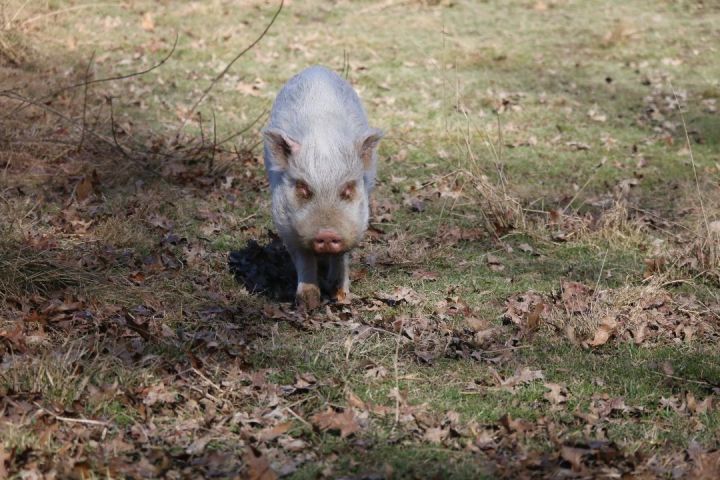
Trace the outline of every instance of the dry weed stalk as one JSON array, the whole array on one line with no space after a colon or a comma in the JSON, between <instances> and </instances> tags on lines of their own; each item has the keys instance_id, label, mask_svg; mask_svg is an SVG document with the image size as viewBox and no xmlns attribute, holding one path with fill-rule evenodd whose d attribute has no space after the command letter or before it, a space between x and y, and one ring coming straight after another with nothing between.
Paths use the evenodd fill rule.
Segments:
<instances>
[{"instance_id":1,"label":"dry weed stalk","mask_svg":"<svg viewBox=\"0 0 720 480\"><path fill-rule=\"evenodd\" d=\"M475 127L475 132L480 138L487 149L497 172L498 182L493 182L485 171L485 166L474 150L472 138L471 121L465 111L467 127L460 138L459 145L460 151L464 152L463 158L467 159L467 167L459 172L465 177L472 188L468 195L476 200L487 230L496 235L519 229L527 229L526 220L522 206L509 190L507 178L504 173L502 145L503 140L501 122L498 116L497 141L493 142L488 131L482 131Z\"/></svg>"},{"instance_id":2,"label":"dry weed stalk","mask_svg":"<svg viewBox=\"0 0 720 480\"><path fill-rule=\"evenodd\" d=\"M18 5L10 5L10 2L2 1L0 4L0 60L4 59L14 65L21 65L30 57L31 49L24 43L21 33L21 25L18 19L28 1Z\"/></svg>"},{"instance_id":3,"label":"dry weed stalk","mask_svg":"<svg viewBox=\"0 0 720 480\"><path fill-rule=\"evenodd\" d=\"M669 83L677 104L678 112L681 118L686 145L689 155L699 205L702 218L702 224L696 228L696 240L693 245L700 268L703 274L710 275L720 282L720 220L710 221L701 189L694 154L687 127L685 117L681 108L681 104L672 83Z\"/></svg>"},{"instance_id":4,"label":"dry weed stalk","mask_svg":"<svg viewBox=\"0 0 720 480\"><path fill-rule=\"evenodd\" d=\"M641 221L631 216L627 200L622 198L615 201L609 208L603 211L599 219L595 228L587 232L588 235L597 238L610 242L617 247L624 246L639 248L643 248L647 245L649 241L645 232L645 226Z\"/></svg>"}]
</instances>

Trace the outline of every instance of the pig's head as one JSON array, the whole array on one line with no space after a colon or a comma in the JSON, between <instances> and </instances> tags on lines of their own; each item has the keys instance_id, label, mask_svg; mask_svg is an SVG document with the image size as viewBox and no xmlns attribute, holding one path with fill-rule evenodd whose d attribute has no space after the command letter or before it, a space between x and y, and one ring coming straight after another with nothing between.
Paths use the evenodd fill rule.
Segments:
<instances>
[{"instance_id":1,"label":"pig's head","mask_svg":"<svg viewBox=\"0 0 720 480\"><path fill-rule=\"evenodd\" d=\"M383 133L378 129L369 129L353 141L348 141L329 127L327 132L317 132L298 141L279 129L270 127L264 131L266 146L272 155L271 167L274 171L282 173L282 181L274 187L273 194L274 217L278 226L295 239L298 247L320 254L342 254L358 244L367 228L369 215L368 197L374 178L376 156L375 151Z\"/></svg>"}]
</instances>

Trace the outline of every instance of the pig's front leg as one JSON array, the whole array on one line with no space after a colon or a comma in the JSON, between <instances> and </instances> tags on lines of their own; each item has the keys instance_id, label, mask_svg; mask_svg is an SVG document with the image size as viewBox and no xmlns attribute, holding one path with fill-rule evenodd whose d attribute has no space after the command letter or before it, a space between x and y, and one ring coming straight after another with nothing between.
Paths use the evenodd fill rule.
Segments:
<instances>
[{"instance_id":1,"label":"pig's front leg","mask_svg":"<svg viewBox=\"0 0 720 480\"><path fill-rule=\"evenodd\" d=\"M349 270L350 254L346 253L342 255L331 257L328 264L328 276L327 278L330 296L341 302L346 300L349 293L350 282L349 277Z\"/></svg>"},{"instance_id":2,"label":"pig's front leg","mask_svg":"<svg viewBox=\"0 0 720 480\"><path fill-rule=\"evenodd\" d=\"M298 305L308 311L317 308L320 304L321 296L318 284L317 271L318 269L317 260L314 254L299 249L297 250L291 250L290 253L296 269L298 282L296 294L296 301Z\"/></svg>"}]
</instances>

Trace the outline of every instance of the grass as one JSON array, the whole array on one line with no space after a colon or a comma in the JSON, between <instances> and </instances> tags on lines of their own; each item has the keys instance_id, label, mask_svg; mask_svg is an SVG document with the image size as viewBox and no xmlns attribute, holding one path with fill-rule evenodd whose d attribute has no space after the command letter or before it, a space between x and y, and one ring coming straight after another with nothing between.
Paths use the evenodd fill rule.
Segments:
<instances>
[{"instance_id":1,"label":"grass","mask_svg":"<svg viewBox=\"0 0 720 480\"><path fill-rule=\"evenodd\" d=\"M166 55L178 33L177 49L164 65L146 74L60 93L43 105L0 117L0 300L0 471L19 478L33 470L62 476L251 476L250 445L276 471L294 478L484 478L564 475L573 470L561 447L585 448L584 472L647 473L650 463L630 458L662 457L686 476L701 464L684 458L692 441L708 452L718 448L719 410L692 406L718 394L718 237L705 224L719 220L717 127L720 90L715 39L720 11L703 2L464 1L290 2L269 32L212 90L179 134L178 129L211 79L266 26L277 5L265 1L103 4L57 0L40 7L4 1L0 34L0 76L3 87L37 99L86 77L106 78L148 68ZM245 291L227 271L227 255L271 229L268 195L258 146L261 117L284 80L308 64L323 63L341 72L349 60L348 78L364 99L372 124L385 128L373 226L383 231L354 253L354 304L300 320L286 310L267 313L276 303ZM507 300L532 289L553 309L535 331L507 320ZM346 437L317 426L312 417L328 408L356 414L361 430ZM594 290L586 313L570 314L562 302L562 281L579 281ZM609 311L622 323L605 345L583 348ZM507 380L524 367L542 371L545 378L502 389L495 375ZM406 286L418 293L418 303L389 306L377 298ZM466 316L498 329L485 343L475 341ZM562 384L568 400L553 405L544 383ZM577 325L577 344L548 322ZM648 339L634 343L633 321L647 322ZM250 126L247 131L213 151L209 139L227 137ZM503 426L504 416L529 423L526 431ZM671 299L658 306L641 303L662 292ZM1 97L2 112L18 106L17 100ZM84 121L105 139L81 133ZM78 192L86 178L92 184L85 200ZM45 106L75 120L64 123ZM109 129L111 96L116 130ZM352 392L368 407L352 406ZM607 410L618 397L626 407ZM268 434L288 421L287 432Z\"/></svg>"}]
</instances>

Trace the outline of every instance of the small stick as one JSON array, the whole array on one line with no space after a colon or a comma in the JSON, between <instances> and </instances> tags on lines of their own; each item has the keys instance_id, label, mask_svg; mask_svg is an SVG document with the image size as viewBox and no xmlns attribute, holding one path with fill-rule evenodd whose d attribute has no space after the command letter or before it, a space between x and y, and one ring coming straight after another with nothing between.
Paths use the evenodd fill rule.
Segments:
<instances>
[{"instance_id":1,"label":"small stick","mask_svg":"<svg viewBox=\"0 0 720 480\"><path fill-rule=\"evenodd\" d=\"M195 391L209 398L217 403L222 403L224 402L211 394L193 385L187 385L190 389Z\"/></svg>"},{"instance_id":2,"label":"small stick","mask_svg":"<svg viewBox=\"0 0 720 480\"><path fill-rule=\"evenodd\" d=\"M399 385L398 364L398 360L400 343L399 336L396 339L396 346L395 353L393 361L394 375L395 379L395 419L392 430L394 430L399 422L400 412L400 394ZM401 336L404 328L404 318L400 325L400 334Z\"/></svg>"},{"instance_id":3,"label":"small stick","mask_svg":"<svg viewBox=\"0 0 720 480\"><path fill-rule=\"evenodd\" d=\"M711 383L699 380L694 380L681 377L669 374L662 372L651 370L651 372L665 377L690 383L693 383L701 385L709 386L715 388L719 386Z\"/></svg>"},{"instance_id":4,"label":"small stick","mask_svg":"<svg viewBox=\"0 0 720 480\"><path fill-rule=\"evenodd\" d=\"M241 135L246 132L255 125L268 113L268 109L266 108L248 125L243 129L228 136L216 143L217 147Z\"/></svg>"},{"instance_id":5,"label":"small stick","mask_svg":"<svg viewBox=\"0 0 720 480\"><path fill-rule=\"evenodd\" d=\"M285 407L286 410L294 417L302 423L312 429L313 428L311 424L306 420L304 419L290 408L291 407Z\"/></svg>"},{"instance_id":6,"label":"small stick","mask_svg":"<svg viewBox=\"0 0 720 480\"><path fill-rule=\"evenodd\" d=\"M88 79L90 74L90 70L93 64L96 52L94 50L93 52L87 66L85 74L85 82L83 96L82 124L81 137L77 148L79 152L82 148L84 143L86 133L87 125L87 119L86 115L87 111Z\"/></svg>"},{"instance_id":7,"label":"small stick","mask_svg":"<svg viewBox=\"0 0 720 480\"><path fill-rule=\"evenodd\" d=\"M223 390L203 374L203 373L196 369L196 368L193 367L190 369L204 380L210 385L215 388L218 392L223 392Z\"/></svg>"},{"instance_id":8,"label":"small stick","mask_svg":"<svg viewBox=\"0 0 720 480\"><path fill-rule=\"evenodd\" d=\"M108 427L110 423L102 421L89 419L64 417L56 414L51 411L44 408L36 402L33 403L43 412L45 412L53 416L56 420L71 423L79 423L92 425L103 426Z\"/></svg>"}]
</instances>

